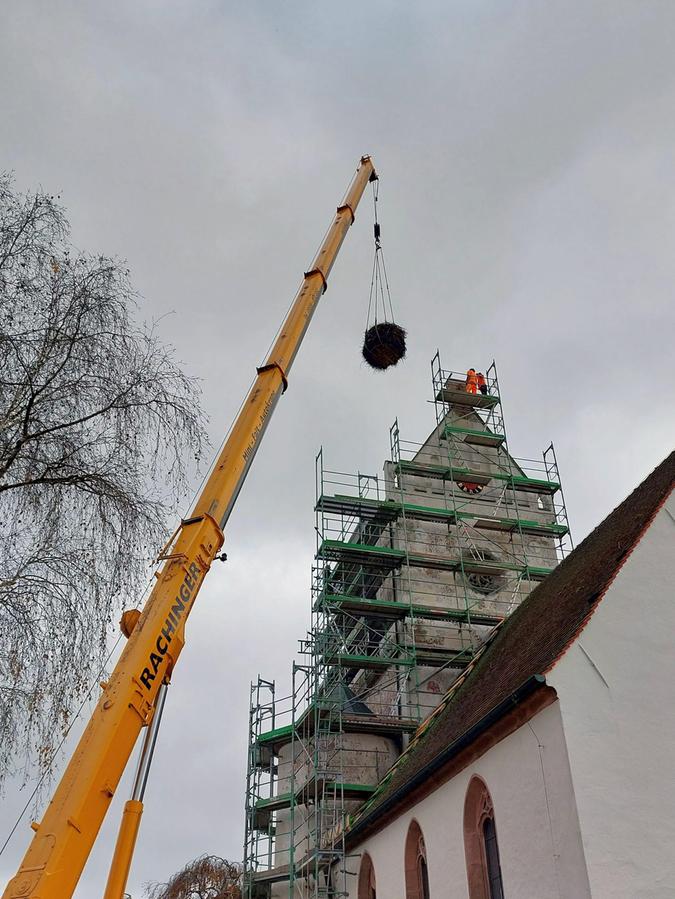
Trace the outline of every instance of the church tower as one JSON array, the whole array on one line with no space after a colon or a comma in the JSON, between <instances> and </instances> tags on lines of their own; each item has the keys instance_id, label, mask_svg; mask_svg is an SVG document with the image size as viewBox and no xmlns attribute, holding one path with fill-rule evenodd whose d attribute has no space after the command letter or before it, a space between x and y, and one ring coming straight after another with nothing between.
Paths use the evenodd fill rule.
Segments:
<instances>
[{"instance_id":1,"label":"church tower","mask_svg":"<svg viewBox=\"0 0 675 899\"><path fill-rule=\"evenodd\" d=\"M390 454L381 475L348 474L325 467L323 452L317 456L316 551L312 595L312 627L300 647L300 661L293 664L291 693L279 699L274 683L260 678L252 687L247 782L244 896L252 897L338 897L346 894L347 859L342 834L349 815L366 801L418 729L473 658L490 633L556 565L571 547L569 529L553 444L539 461L516 459L509 451L495 363L485 373L483 391L467 389L466 373L443 370L438 352L432 361L432 385L436 424L423 444L401 439L397 421L390 430Z\"/></svg>"}]
</instances>

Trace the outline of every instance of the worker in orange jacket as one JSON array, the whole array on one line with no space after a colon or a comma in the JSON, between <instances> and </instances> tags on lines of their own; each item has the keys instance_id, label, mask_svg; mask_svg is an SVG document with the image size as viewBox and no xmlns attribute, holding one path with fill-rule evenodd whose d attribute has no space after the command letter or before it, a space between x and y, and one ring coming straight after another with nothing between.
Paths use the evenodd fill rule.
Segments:
<instances>
[{"instance_id":1,"label":"worker in orange jacket","mask_svg":"<svg viewBox=\"0 0 675 899\"><path fill-rule=\"evenodd\" d=\"M474 368L470 368L467 372L466 379L466 392L472 394L476 394L478 386L477 376L476 372Z\"/></svg>"},{"instance_id":2,"label":"worker in orange jacket","mask_svg":"<svg viewBox=\"0 0 675 899\"><path fill-rule=\"evenodd\" d=\"M481 394L486 395L488 391L485 377L482 372L478 372L476 377L477 379L477 386Z\"/></svg>"}]
</instances>

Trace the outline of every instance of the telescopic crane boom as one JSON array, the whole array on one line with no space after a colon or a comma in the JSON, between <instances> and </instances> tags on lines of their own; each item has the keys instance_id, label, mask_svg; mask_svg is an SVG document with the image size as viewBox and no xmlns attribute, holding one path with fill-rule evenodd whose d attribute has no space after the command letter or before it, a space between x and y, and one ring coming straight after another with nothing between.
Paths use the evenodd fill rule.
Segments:
<instances>
[{"instance_id":1,"label":"telescopic crane boom","mask_svg":"<svg viewBox=\"0 0 675 899\"><path fill-rule=\"evenodd\" d=\"M371 160L364 155L346 195L297 294L269 356L257 372L257 376L189 518L183 520L159 557L163 564L141 614L126 612L121 626L129 638L109 680L103 684L101 697L40 822L31 824L35 834L18 871L3 893L3 899L65 899L72 896L141 729L150 725L168 683L185 641L184 626L207 572L224 542L223 531L277 402L287 386L289 371L319 300L327 286L328 277L368 182L378 179ZM106 897L122 896L143 806L136 797L127 802ZM141 780L148 776L141 759Z\"/></svg>"}]
</instances>

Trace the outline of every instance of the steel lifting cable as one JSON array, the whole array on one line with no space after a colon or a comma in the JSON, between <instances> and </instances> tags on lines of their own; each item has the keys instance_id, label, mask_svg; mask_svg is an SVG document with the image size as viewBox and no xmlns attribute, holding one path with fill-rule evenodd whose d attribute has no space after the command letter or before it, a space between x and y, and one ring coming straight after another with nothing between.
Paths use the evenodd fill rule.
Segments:
<instances>
[{"instance_id":1,"label":"steel lifting cable","mask_svg":"<svg viewBox=\"0 0 675 899\"><path fill-rule=\"evenodd\" d=\"M394 316L383 250L381 244L381 226L378 219L378 207L379 181L372 182L374 217L374 242L375 246L367 316L366 329L371 325L371 313L372 315L372 324L378 324L378 314L380 310L384 322L394 321Z\"/></svg>"},{"instance_id":2,"label":"steel lifting cable","mask_svg":"<svg viewBox=\"0 0 675 899\"><path fill-rule=\"evenodd\" d=\"M379 182L373 182L374 231L375 247L365 334L362 349L362 355L367 364L373 369L381 371L397 364L406 354L406 330L395 322L387 272L381 242L381 228L378 218L378 205Z\"/></svg>"}]
</instances>

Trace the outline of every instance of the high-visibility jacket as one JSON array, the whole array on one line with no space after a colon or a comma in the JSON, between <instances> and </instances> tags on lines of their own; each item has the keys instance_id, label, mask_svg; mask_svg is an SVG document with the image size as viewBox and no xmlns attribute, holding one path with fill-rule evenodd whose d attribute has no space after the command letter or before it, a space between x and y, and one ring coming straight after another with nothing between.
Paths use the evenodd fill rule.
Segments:
<instances>
[{"instance_id":1,"label":"high-visibility jacket","mask_svg":"<svg viewBox=\"0 0 675 899\"><path fill-rule=\"evenodd\" d=\"M475 369L468 369L466 377L466 392L474 394L478 391L477 390L478 383L476 374Z\"/></svg>"},{"instance_id":2,"label":"high-visibility jacket","mask_svg":"<svg viewBox=\"0 0 675 899\"><path fill-rule=\"evenodd\" d=\"M477 385L479 389L486 386L486 381L485 376L481 373L479 372L476 377L477 379Z\"/></svg>"}]
</instances>

